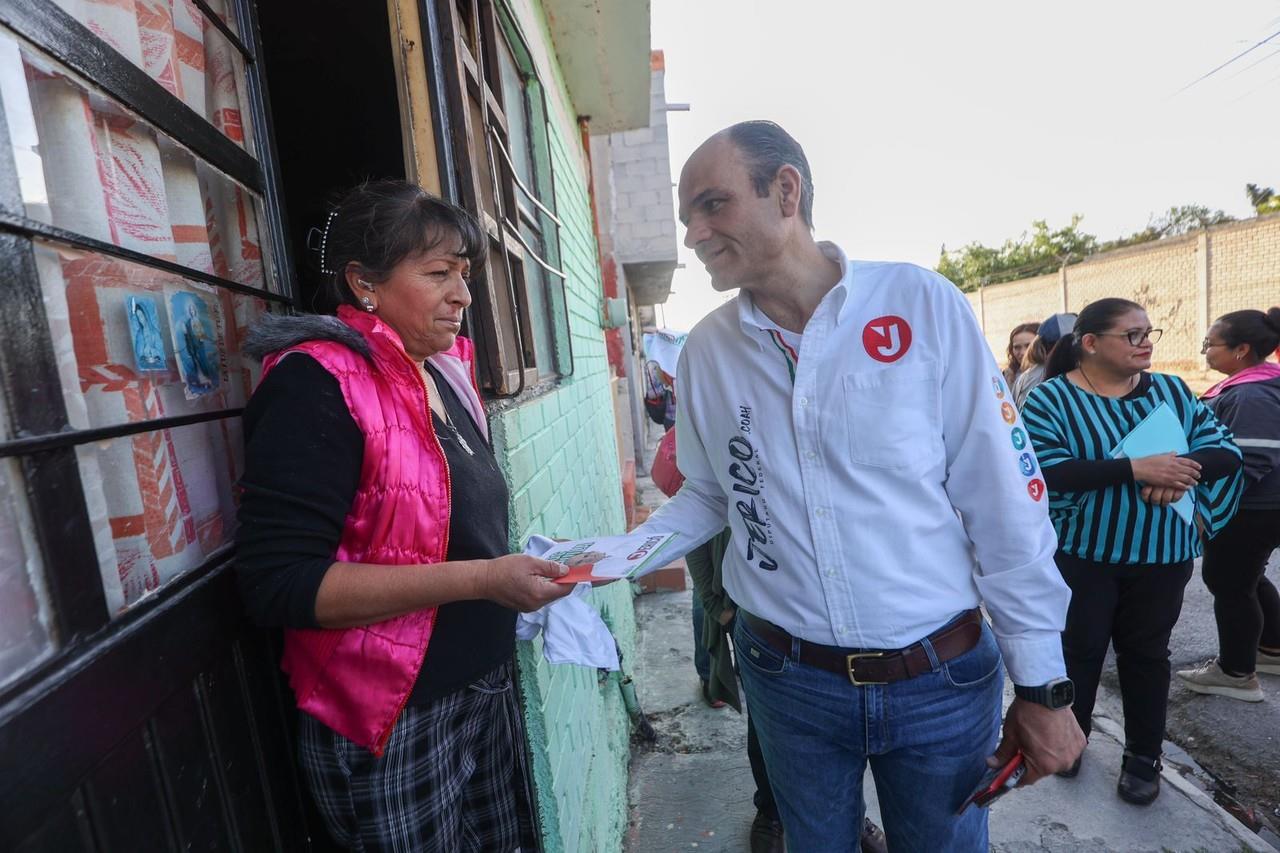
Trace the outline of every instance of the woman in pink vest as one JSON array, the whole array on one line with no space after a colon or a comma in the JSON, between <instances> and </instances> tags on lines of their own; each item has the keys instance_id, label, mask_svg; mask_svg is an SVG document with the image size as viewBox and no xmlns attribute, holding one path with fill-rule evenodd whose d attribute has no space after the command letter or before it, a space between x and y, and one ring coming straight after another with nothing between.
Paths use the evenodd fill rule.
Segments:
<instances>
[{"instance_id":1,"label":"woman in pink vest","mask_svg":"<svg viewBox=\"0 0 1280 853\"><path fill-rule=\"evenodd\" d=\"M564 566L508 552L508 490L490 447L485 414L474 379L471 343L459 336L472 264L483 258L488 239L468 213L406 182L384 181L357 186L327 218L320 240L320 269L337 316L268 317L254 329L245 349L263 358L263 377L244 413L246 453L238 539L238 577L247 609L258 624L284 627L283 665L299 706L299 750L302 769L329 830L339 843L357 850L476 851L536 849L520 705L512 677L516 612L534 610L570 591L552 582Z\"/></svg>"}]
</instances>

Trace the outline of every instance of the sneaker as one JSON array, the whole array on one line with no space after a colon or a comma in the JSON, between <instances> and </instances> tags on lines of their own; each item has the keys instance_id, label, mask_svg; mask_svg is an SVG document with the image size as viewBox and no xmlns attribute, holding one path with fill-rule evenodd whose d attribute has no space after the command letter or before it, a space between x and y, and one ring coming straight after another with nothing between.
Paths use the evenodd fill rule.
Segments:
<instances>
[{"instance_id":1,"label":"sneaker","mask_svg":"<svg viewBox=\"0 0 1280 853\"><path fill-rule=\"evenodd\" d=\"M1248 702L1260 702L1264 699L1256 674L1245 676L1231 676L1224 672L1215 657L1196 669L1181 670L1176 673L1189 689L1196 693L1220 695Z\"/></svg>"},{"instance_id":2,"label":"sneaker","mask_svg":"<svg viewBox=\"0 0 1280 853\"><path fill-rule=\"evenodd\" d=\"M1261 650L1257 651L1256 671L1269 674L1280 675L1280 654L1270 654Z\"/></svg>"}]
</instances>

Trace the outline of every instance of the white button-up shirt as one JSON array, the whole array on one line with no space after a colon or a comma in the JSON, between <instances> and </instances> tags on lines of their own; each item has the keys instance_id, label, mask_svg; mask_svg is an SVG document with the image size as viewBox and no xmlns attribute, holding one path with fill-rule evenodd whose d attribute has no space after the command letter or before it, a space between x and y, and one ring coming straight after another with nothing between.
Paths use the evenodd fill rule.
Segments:
<instances>
[{"instance_id":1,"label":"white button-up shirt","mask_svg":"<svg viewBox=\"0 0 1280 853\"><path fill-rule=\"evenodd\" d=\"M697 324L684 347L677 376L677 459L686 484L642 526L645 532L678 532L686 550L729 525L733 534L724 567L724 586L737 605L806 640L837 646L877 649L905 648L983 600L1014 683L1036 686L1065 674L1060 638L1070 594L1052 560L1057 541L1047 513L1044 482L1016 408L967 302L950 281L911 264L851 262L837 246L823 242L822 251L841 264L842 278L820 303L800 336L775 327L743 292Z\"/></svg>"}]
</instances>

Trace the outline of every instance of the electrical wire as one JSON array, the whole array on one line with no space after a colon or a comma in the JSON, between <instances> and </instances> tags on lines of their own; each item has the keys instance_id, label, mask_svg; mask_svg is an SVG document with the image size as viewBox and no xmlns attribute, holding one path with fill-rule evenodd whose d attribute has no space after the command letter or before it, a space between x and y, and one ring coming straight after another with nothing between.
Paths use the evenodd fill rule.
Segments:
<instances>
[{"instance_id":1,"label":"electrical wire","mask_svg":"<svg viewBox=\"0 0 1280 853\"><path fill-rule=\"evenodd\" d=\"M1280 31L1277 31L1266 38L1262 40L1206 73L1197 78L1174 93L1176 95L1186 91L1239 59L1280 36Z\"/></svg>"},{"instance_id":2,"label":"electrical wire","mask_svg":"<svg viewBox=\"0 0 1280 853\"><path fill-rule=\"evenodd\" d=\"M1244 73L1262 63L1280 54L1280 47L1275 50L1264 55L1260 58L1238 70L1227 79L1234 79Z\"/></svg>"}]
</instances>

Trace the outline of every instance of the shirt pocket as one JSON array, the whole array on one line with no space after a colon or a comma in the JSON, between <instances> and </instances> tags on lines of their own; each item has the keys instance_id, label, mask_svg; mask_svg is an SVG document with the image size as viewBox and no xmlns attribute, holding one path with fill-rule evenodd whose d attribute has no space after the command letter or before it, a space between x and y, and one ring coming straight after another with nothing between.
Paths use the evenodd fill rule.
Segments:
<instances>
[{"instance_id":1,"label":"shirt pocket","mask_svg":"<svg viewBox=\"0 0 1280 853\"><path fill-rule=\"evenodd\" d=\"M842 377L850 458L853 463L896 471L922 470L940 461L943 455L937 362L921 362L878 370L847 374Z\"/></svg>"}]
</instances>

